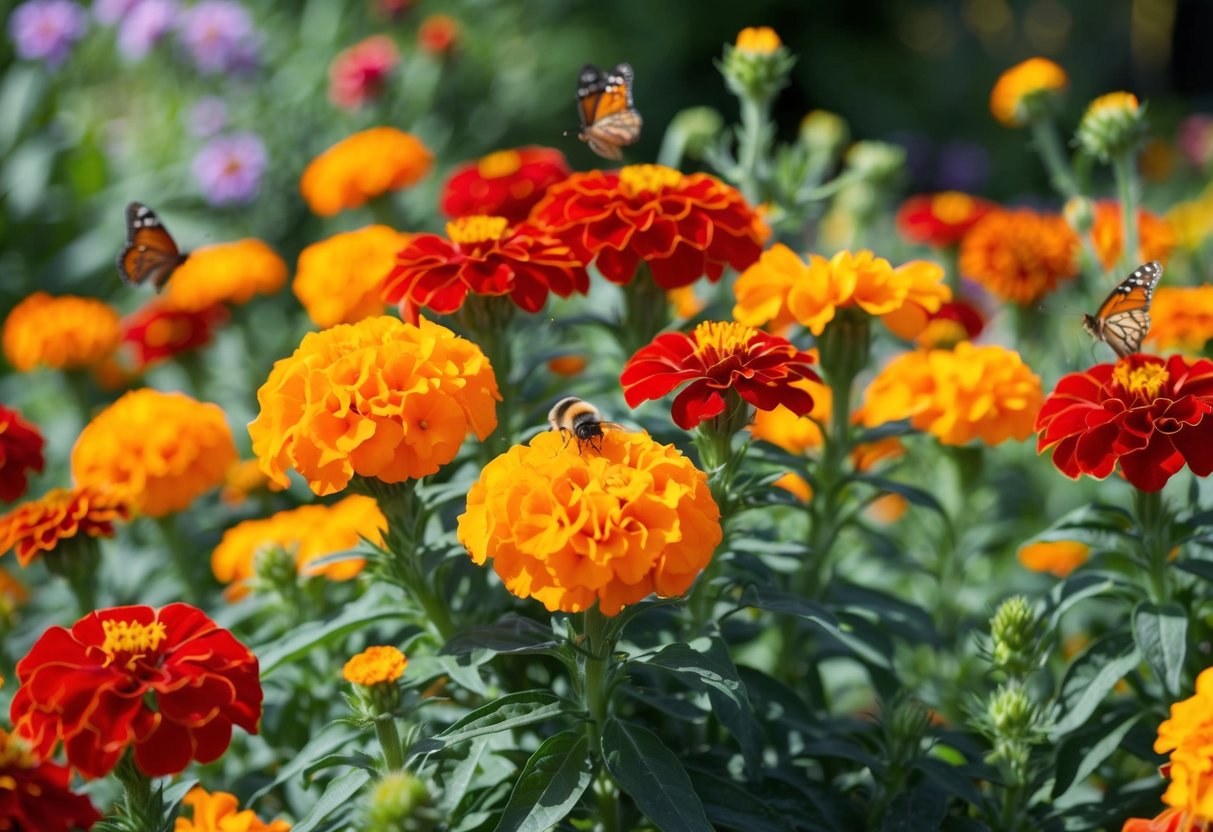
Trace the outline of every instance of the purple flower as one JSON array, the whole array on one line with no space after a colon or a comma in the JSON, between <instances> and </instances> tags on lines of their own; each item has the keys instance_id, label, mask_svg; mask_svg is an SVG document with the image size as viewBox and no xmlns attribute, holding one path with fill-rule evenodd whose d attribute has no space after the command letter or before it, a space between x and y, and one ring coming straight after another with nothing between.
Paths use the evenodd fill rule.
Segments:
<instances>
[{"instance_id":1,"label":"purple flower","mask_svg":"<svg viewBox=\"0 0 1213 832\"><path fill-rule=\"evenodd\" d=\"M216 138L206 144L195 157L192 164L193 175L207 201L213 205L219 205L250 202L256 195L268 161L264 143L257 135L250 133L234 133Z\"/></svg>"},{"instance_id":2,"label":"purple flower","mask_svg":"<svg viewBox=\"0 0 1213 832\"><path fill-rule=\"evenodd\" d=\"M936 185L938 190L956 190L971 193L980 193L989 180L992 166L988 152L979 143L961 139L947 142L939 151Z\"/></svg>"},{"instance_id":3,"label":"purple flower","mask_svg":"<svg viewBox=\"0 0 1213 832\"><path fill-rule=\"evenodd\" d=\"M227 106L223 100L214 96L206 96L199 99L188 111L186 115L187 131L193 136L200 138L208 138L217 134L226 127L228 119Z\"/></svg>"},{"instance_id":4,"label":"purple flower","mask_svg":"<svg viewBox=\"0 0 1213 832\"><path fill-rule=\"evenodd\" d=\"M71 0L29 0L16 8L9 21L9 33L20 57L26 59L43 60L52 68L57 66L68 56L75 41L83 37L88 25L88 16L84 8Z\"/></svg>"},{"instance_id":5,"label":"purple flower","mask_svg":"<svg viewBox=\"0 0 1213 832\"><path fill-rule=\"evenodd\" d=\"M95 0L92 6L93 15L100 24L109 25L116 23L135 7L142 0Z\"/></svg>"},{"instance_id":6,"label":"purple flower","mask_svg":"<svg viewBox=\"0 0 1213 832\"><path fill-rule=\"evenodd\" d=\"M241 4L232 0L202 0L185 12L181 18L178 37L190 53L200 71L207 74L225 72L246 68L255 61L258 40L250 14Z\"/></svg>"},{"instance_id":7,"label":"purple flower","mask_svg":"<svg viewBox=\"0 0 1213 832\"><path fill-rule=\"evenodd\" d=\"M144 58L158 40L170 30L176 21L179 9L176 0L141 0L121 22L117 36L117 47L124 57L132 61Z\"/></svg>"}]
</instances>

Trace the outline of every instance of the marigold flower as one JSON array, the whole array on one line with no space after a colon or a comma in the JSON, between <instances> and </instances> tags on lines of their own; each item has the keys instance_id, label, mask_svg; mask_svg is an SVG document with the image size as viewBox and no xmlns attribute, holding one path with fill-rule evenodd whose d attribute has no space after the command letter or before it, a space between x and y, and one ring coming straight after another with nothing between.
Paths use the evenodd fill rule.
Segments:
<instances>
[{"instance_id":1,"label":"marigold flower","mask_svg":"<svg viewBox=\"0 0 1213 832\"><path fill-rule=\"evenodd\" d=\"M515 304L526 312L534 313L543 308L550 291L562 297L589 292L589 279L583 265L566 245L534 226L522 225L509 228L506 218L470 215L447 222L447 238L434 235L420 235L396 255L396 263L382 287L385 301L400 304L404 318L410 318L412 311L425 307L441 314L448 314L461 308L468 294L492 296L508 295Z\"/></svg>"},{"instance_id":2,"label":"marigold flower","mask_svg":"<svg viewBox=\"0 0 1213 832\"><path fill-rule=\"evenodd\" d=\"M328 95L331 102L338 107L352 110L379 96L390 74L399 62L399 53L393 41L385 35L373 35L338 53L330 65Z\"/></svg>"},{"instance_id":3,"label":"marigold flower","mask_svg":"<svg viewBox=\"0 0 1213 832\"><path fill-rule=\"evenodd\" d=\"M769 27L747 27L742 29L737 36L735 43L736 49L754 53L765 54L772 53L782 46L782 42L775 30Z\"/></svg>"},{"instance_id":4,"label":"marigold flower","mask_svg":"<svg viewBox=\"0 0 1213 832\"><path fill-rule=\"evenodd\" d=\"M359 207L369 200L390 191L410 187L430 172L433 159L432 153L415 136L391 127L376 127L352 135L334 145L311 161L305 170L300 182L300 190L310 209L320 216L332 216L343 210Z\"/></svg>"},{"instance_id":5,"label":"marigold flower","mask_svg":"<svg viewBox=\"0 0 1213 832\"><path fill-rule=\"evenodd\" d=\"M237 460L228 469L220 495L220 500L227 505L238 505L246 500L252 493L265 490L274 491L284 490L282 485L272 481L261 469L259 459Z\"/></svg>"},{"instance_id":6,"label":"marigold flower","mask_svg":"<svg viewBox=\"0 0 1213 832\"><path fill-rule=\"evenodd\" d=\"M1177 349L1192 353L1200 352L1213 335L1213 286L1203 285L1194 287L1160 287L1155 290L1150 311L1152 323L1147 338L1160 349Z\"/></svg>"},{"instance_id":7,"label":"marigold flower","mask_svg":"<svg viewBox=\"0 0 1213 832\"><path fill-rule=\"evenodd\" d=\"M943 303L938 311L930 315L926 325L915 339L917 346L927 349L950 348L961 342L976 339L984 329L984 322L981 314L976 307L964 300Z\"/></svg>"},{"instance_id":8,"label":"marigold flower","mask_svg":"<svg viewBox=\"0 0 1213 832\"><path fill-rule=\"evenodd\" d=\"M1133 818L1125 821L1121 832L1208 832L1213 828L1213 824L1191 818L1187 813L1179 809L1170 808L1165 810L1152 819Z\"/></svg>"},{"instance_id":9,"label":"marigold flower","mask_svg":"<svg viewBox=\"0 0 1213 832\"><path fill-rule=\"evenodd\" d=\"M246 520L227 530L212 554L212 570L218 582L229 585L225 595L231 602L243 597L248 593L247 581L254 576L256 554L265 547L278 546L293 553L297 570L300 574L321 575L330 580L341 581L352 579L362 571L366 561L360 558L309 568L310 562L327 555L353 549L364 539L380 545L387 524L375 500L367 496L352 495L332 505L307 505L279 512L267 518Z\"/></svg>"},{"instance_id":10,"label":"marigold flower","mask_svg":"<svg viewBox=\"0 0 1213 832\"><path fill-rule=\"evenodd\" d=\"M1190 820L1213 824L1213 779L1209 776L1213 768L1213 691L1213 667L1201 672L1196 680L1194 696L1171 705L1170 717L1160 725L1154 747L1155 753L1164 754L1170 752L1170 783L1162 798L1164 803L1189 815Z\"/></svg>"},{"instance_id":11,"label":"marigold flower","mask_svg":"<svg viewBox=\"0 0 1213 832\"><path fill-rule=\"evenodd\" d=\"M1043 541L1025 545L1019 549L1018 558L1021 564L1027 569L1038 572L1048 572L1059 578L1065 578L1089 559L1090 547L1083 543L1075 541Z\"/></svg>"},{"instance_id":12,"label":"marigold flower","mask_svg":"<svg viewBox=\"0 0 1213 832\"><path fill-rule=\"evenodd\" d=\"M1009 439L1022 440L1031 434L1042 399L1040 380L1022 360L1017 352L998 346L976 346L964 341L953 350L914 351L898 356L879 372L866 391L859 419L867 428L907 418L915 429L931 433L946 445L963 445L975 439L993 446Z\"/></svg>"},{"instance_id":13,"label":"marigold flower","mask_svg":"<svg viewBox=\"0 0 1213 832\"><path fill-rule=\"evenodd\" d=\"M36 753L47 757L62 739L68 763L90 779L110 772L128 747L133 747L135 764L148 776L166 776L180 772L193 760L206 764L218 759L229 746L233 724L256 734L261 713L262 696L257 658L227 630L220 628L199 609L176 602L157 610L147 606L128 606L98 610L78 620L70 630L57 626L47 629L16 667L20 685L10 709L17 733L29 739Z\"/></svg>"},{"instance_id":14,"label":"marigold flower","mask_svg":"<svg viewBox=\"0 0 1213 832\"><path fill-rule=\"evenodd\" d=\"M769 231L738 191L710 175L700 173L689 175L659 165L632 165L618 171L577 173L550 187L541 202L533 209L532 220L569 246L581 263L595 262L600 272L610 281L624 285L632 280L641 261L647 263L658 286L666 290L686 286L705 275L713 282L720 279L726 265L741 270L757 260Z\"/></svg>"},{"instance_id":15,"label":"marigold flower","mask_svg":"<svg viewBox=\"0 0 1213 832\"><path fill-rule=\"evenodd\" d=\"M365 318L383 314L384 308L380 287L393 267L396 254L413 239L413 235L396 231L386 225L370 225L358 230L338 234L308 246L300 253L292 289L313 321L319 326L325 328L344 323L354 323Z\"/></svg>"},{"instance_id":16,"label":"marigold flower","mask_svg":"<svg viewBox=\"0 0 1213 832\"><path fill-rule=\"evenodd\" d=\"M1026 208L1013 211L995 210L978 222L962 240L960 248L960 266L962 274L973 279L999 298L1022 304L1030 304L1054 290L1060 281L1073 278L1078 274L1077 256L1079 239L1062 216L1041 214Z\"/></svg>"},{"instance_id":17,"label":"marigold flower","mask_svg":"<svg viewBox=\"0 0 1213 832\"><path fill-rule=\"evenodd\" d=\"M287 266L280 256L264 242L250 238L198 248L193 251L185 262L176 268L160 300L165 307L183 311L202 312L217 304L242 305L258 294L272 294L286 284Z\"/></svg>"},{"instance_id":18,"label":"marigold flower","mask_svg":"<svg viewBox=\"0 0 1213 832\"><path fill-rule=\"evenodd\" d=\"M213 331L228 320L228 312L222 304L216 304L199 310L175 308L156 298L122 321L122 348L130 354L132 372L138 373L154 365L183 353L202 348L211 342Z\"/></svg>"},{"instance_id":19,"label":"marigold flower","mask_svg":"<svg viewBox=\"0 0 1213 832\"><path fill-rule=\"evenodd\" d=\"M1102 480L1119 465L1122 476L1141 491L1160 491L1170 477L1187 464L1198 477L1213 474L1213 418L1204 418L1213 411L1213 362L1202 358L1190 364L1178 354L1167 359L1137 353L1112 364L1099 364L1084 372L1065 375L1043 405L1037 423L1039 452L1052 449L1054 465L1066 476L1077 479L1082 473Z\"/></svg>"},{"instance_id":20,"label":"marigold flower","mask_svg":"<svg viewBox=\"0 0 1213 832\"><path fill-rule=\"evenodd\" d=\"M705 301L696 294L694 284L667 291L667 298L672 306L677 317L683 319L691 319L700 313L705 307Z\"/></svg>"},{"instance_id":21,"label":"marigold flower","mask_svg":"<svg viewBox=\"0 0 1213 832\"><path fill-rule=\"evenodd\" d=\"M992 90L990 101L991 112L998 121L1009 127L1025 126L1042 106L1065 89L1068 83L1068 75L1058 64L1044 58L1034 57L1007 70L1000 76Z\"/></svg>"},{"instance_id":22,"label":"marigold flower","mask_svg":"<svg viewBox=\"0 0 1213 832\"><path fill-rule=\"evenodd\" d=\"M813 356L799 350L785 339L734 322L703 322L690 334L678 332L661 334L629 359L621 376L625 400L633 408L647 400L661 398L686 382L691 382L674 400L670 413L676 425L688 430L724 412L727 394L731 389L757 410L771 410L780 405L800 415L808 414L815 406L810 393L792 383L800 379L820 382L820 377L809 367L816 361Z\"/></svg>"},{"instance_id":23,"label":"marigold flower","mask_svg":"<svg viewBox=\"0 0 1213 832\"><path fill-rule=\"evenodd\" d=\"M367 687L394 682L402 677L407 667L407 657L395 646L371 646L348 660L343 667L343 678L350 683Z\"/></svg>"},{"instance_id":24,"label":"marigold flower","mask_svg":"<svg viewBox=\"0 0 1213 832\"><path fill-rule=\"evenodd\" d=\"M748 27L740 31L733 45L726 45L720 67L730 91L739 96L757 100L770 100L784 85L795 59L783 45L777 33L769 27Z\"/></svg>"},{"instance_id":25,"label":"marigold flower","mask_svg":"<svg viewBox=\"0 0 1213 832\"><path fill-rule=\"evenodd\" d=\"M912 338L926 326L930 315L951 299L951 291L943 281L943 270L938 265L924 261L912 261L895 269L888 261L865 250L854 253L842 250L829 259L810 253L807 264L784 244L776 244L740 276L734 287L737 302L732 312L736 320L754 327L769 322L777 330L796 321L819 336L841 308L856 307L871 315L880 316L887 327L900 337Z\"/></svg>"},{"instance_id":26,"label":"marigold flower","mask_svg":"<svg viewBox=\"0 0 1213 832\"><path fill-rule=\"evenodd\" d=\"M70 832L75 829L88 829L102 817L87 796L70 791L71 773L69 768L39 758L33 754L27 741L0 728L0 827L13 830L37 830L41 832Z\"/></svg>"},{"instance_id":27,"label":"marigold flower","mask_svg":"<svg viewBox=\"0 0 1213 832\"><path fill-rule=\"evenodd\" d=\"M1144 139L1147 129L1144 112L1135 96L1126 92L1113 92L1099 97L1092 101L1085 112L1076 132L1077 143L1090 154L1106 162L1111 158L1132 151Z\"/></svg>"},{"instance_id":28,"label":"marigold flower","mask_svg":"<svg viewBox=\"0 0 1213 832\"><path fill-rule=\"evenodd\" d=\"M957 244L973 226L995 207L992 202L957 191L946 191L941 193L917 195L906 200L898 210L896 217L897 228L903 237L911 242L942 248Z\"/></svg>"},{"instance_id":29,"label":"marigold flower","mask_svg":"<svg viewBox=\"0 0 1213 832\"><path fill-rule=\"evenodd\" d=\"M54 551L62 541L80 536L101 537L114 537L114 520L127 521L130 515L128 503L117 493L92 486L81 486L70 489L53 489L39 499L26 502L0 518L0 554L13 550L22 567L28 566L40 553Z\"/></svg>"},{"instance_id":30,"label":"marigold flower","mask_svg":"<svg viewBox=\"0 0 1213 832\"><path fill-rule=\"evenodd\" d=\"M478 347L441 326L422 319L417 326L384 315L306 335L292 356L278 361L258 393L261 413L249 426L254 451L269 477L285 486L287 469L299 470L316 494L325 495L344 489L355 474L394 483L431 474L453 459L470 429L481 441L497 427L495 401L501 399L491 365Z\"/></svg>"},{"instance_id":31,"label":"marigold flower","mask_svg":"<svg viewBox=\"0 0 1213 832\"><path fill-rule=\"evenodd\" d=\"M565 179L571 172L564 155L559 151L551 148L532 146L494 152L476 161L457 166L442 188L441 211L450 218L473 215L502 216L512 225L526 220L531 210L542 198L550 186Z\"/></svg>"},{"instance_id":32,"label":"marigold flower","mask_svg":"<svg viewBox=\"0 0 1213 832\"><path fill-rule=\"evenodd\" d=\"M807 503L812 499L814 493L811 485L801 476L793 472L786 472L771 485L789 493L801 501Z\"/></svg>"},{"instance_id":33,"label":"marigold flower","mask_svg":"<svg viewBox=\"0 0 1213 832\"><path fill-rule=\"evenodd\" d=\"M1123 227L1121 205L1113 201L1102 201L1095 204L1091 237L1101 263L1105 270L1112 269L1120 258L1123 246ZM1138 209L1139 250L1134 262L1147 262L1156 260L1166 265L1176 244L1176 236L1169 222L1143 209Z\"/></svg>"},{"instance_id":34,"label":"marigold flower","mask_svg":"<svg viewBox=\"0 0 1213 832\"><path fill-rule=\"evenodd\" d=\"M73 449L71 463L75 483L114 489L130 500L132 511L155 517L186 509L195 499L223 482L228 469L238 458L232 434L222 410L216 405L197 401L181 393L164 393L148 388L130 391L93 418L80 434Z\"/></svg>"},{"instance_id":35,"label":"marigold flower","mask_svg":"<svg viewBox=\"0 0 1213 832\"><path fill-rule=\"evenodd\" d=\"M74 296L53 297L45 292L35 292L16 305L5 319L2 339L5 356L14 369L24 372L43 365L57 370L89 367L98 364L114 350L120 339L119 315L116 310L100 300Z\"/></svg>"},{"instance_id":36,"label":"marigold flower","mask_svg":"<svg viewBox=\"0 0 1213 832\"><path fill-rule=\"evenodd\" d=\"M487 464L469 493L466 512L458 518L458 536L478 565L492 557L494 569L512 594L541 601L549 611L579 612L597 603L604 614L613 616L652 593L665 597L684 594L707 563L722 537L718 508L711 495L705 475L671 445L660 445L646 434L607 430L599 450L585 453L554 431L541 432L524 445L517 445Z\"/></svg>"},{"instance_id":37,"label":"marigold flower","mask_svg":"<svg viewBox=\"0 0 1213 832\"><path fill-rule=\"evenodd\" d=\"M1166 220L1174 232L1179 245L1189 250L1199 249L1207 238L1213 234L1213 183L1194 199L1174 204L1166 213Z\"/></svg>"},{"instance_id":38,"label":"marigold flower","mask_svg":"<svg viewBox=\"0 0 1213 832\"><path fill-rule=\"evenodd\" d=\"M832 392L829 386L818 380L803 378L790 382L794 387L804 390L811 398L813 404L808 413L799 414L781 404L770 410L758 410L748 428L755 438L768 442L793 454L802 454L806 451L821 448L824 437L822 428L828 421L832 411Z\"/></svg>"},{"instance_id":39,"label":"marigold flower","mask_svg":"<svg viewBox=\"0 0 1213 832\"><path fill-rule=\"evenodd\" d=\"M234 795L222 792L209 792L196 785L183 799L184 804L192 810L192 819L181 817L176 818L173 832L290 832L291 825L282 819L268 823L261 821L251 809L238 811L239 801Z\"/></svg>"},{"instance_id":40,"label":"marigold flower","mask_svg":"<svg viewBox=\"0 0 1213 832\"><path fill-rule=\"evenodd\" d=\"M19 498L27 489L29 472L39 473L44 470L45 461L43 451L45 440L35 425L24 420L16 410L0 405L0 501L11 502Z\"/></svg>"},{"instance_id":41,"label":"marigold flower","mask_svg":"<svg viewBox=\"0 0 1213 832\"><path fill-rule=\"evenodd\" d=\"M424 51L434 55L444 55L453 50L458 43L461 31L459 23L452 17L441 14L432 14L423 20L418 30L418 46Z\"/></svg>"}]
</instances>

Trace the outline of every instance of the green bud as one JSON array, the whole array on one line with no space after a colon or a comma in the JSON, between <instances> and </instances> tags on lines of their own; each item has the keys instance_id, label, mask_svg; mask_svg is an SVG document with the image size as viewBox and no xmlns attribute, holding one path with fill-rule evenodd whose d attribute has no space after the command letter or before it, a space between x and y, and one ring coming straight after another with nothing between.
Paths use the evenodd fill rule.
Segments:
<instances>
[{"instance_id":1,"label":"green bud","mask_svg":"<svg viewBox=\"0 0 1213 832\"><path fill-rule=\"evenodd\" d=\"M288 548L278 544L261 546L255 553L253 559L254 585L257 590L275 590L288 594L286 590L294 587L298 580L298 575L294 545Z\"/></svg>"},{"instance_id":2,"label":"green bud","mask_svg":"<svg viewBox=\"0 0 1213 832\"><path fill-rule=\"evenodd\" d=\"M735 45L725 45L723 61L720 66L728 87L735 95L757 101L768 101L788 83L788 76L795 60L774 31L766 27L744 29L739 34Z\"/></svg>"},{"instance_id":3,"label":"green bud","mask_svg":"<svg viewBox=\"0 0 1213 832\"><path fill-rule=\"evenodd\" d=\"M812 155L836 155L850 140L850 133L848 124L842 117L832 112L823 110L814 110L804 117L801 122L799 132L800 141Z\"/></svg>"},{"instance_id":4,"label":"green bud","mask_svg":"<svg viewBox=\"0 0 1213 832\"><path fill-rule=\"evenodd\" d=\"M1002 603L990 622L992 649L992 659L994 666L1012 675L1023 675L1035 669L1040 637L1039 623L1027 599L1022 596L1013 596Z\"/></svg>"},{"instance_id":5,"label":"green bud","mask_svg":"<svg viewBox=\"0 0 1213 832\"><path fill-rule=\"evenodd\" d=\"M368 796L365 811L365 820L361 827L361 832L430 832L438 827L438 818L431 805L431 796L425 783L409 772L400 771L387 774L373 787Z\"/></svg>"},{"instance_id":6,"label":"green bud","mask_svg":"<svg viewBox=\"0 0 1213 832\"><path fill-rule=\"evenodd\" d=\"M1038 720L1038 711L1020 684L1002 685L990 699L987 708L987 717L997 740L1006 742L1030 738L1036 731Z\"/></svg>"},{"instance_id":7,"label":"green bud","mask_svg":"<svg viewBox=\"0 0 1213 832\"><path fill-rule=\"evenodd\" d=\"M1063 214L1072 229L1081 235L1089 232L1094 222L1094 212L1092 203L1088 198L1080 196L1070 198L1064 205Z\"/></svg>"},{"instance_id":8,"label":"green bud","mask_svg":"<svg viewBox=\"0 0 1213 832\"><path fill-rule=\"evenodd\" d=\"M896 145L875 141L861 141L855 143L846 154L845 162L848 169L860 175L866 180L875 184L891 184L904 168L906 156L904 149Z\"/></svg>"},{"instance_id":9,"label":"green bud","mask_svg":"<svg viewBox=\"0 0 1213 832\"><path fill-rule=\"evenodd\" d=\"M706 151L717 139L724 127L724 118L712 107L701 106L688 108L677 113L670 122L668 132L680 140L686 155L698 159L703 157Z\"/></svg>"},{"instance_id":10,"label":"green bud","mask_svg":"<svg viewBox=\"0 0 1213 832\"><path fill-rule=\"evenodd\" d=\"M923 703L910 697L899 695L887 708L884 722L888 745L888 758L895 764L908 765L920 755L923 740L930 726L930 713Z\"/></svg>"},{"instance_id":11,"label":"green bud","mask_svg":"<svg viewBox=\"0 0 1213 832\"><path fill-rule=\"evenodd\" d=\"M1086 152L1104 162L1134 152L1145 138L1147 131L1144 107L1140 106L1136 97L1128 92L1117 92L1104 95L1091 102L1079 125L1076 135L1077 142Z\"/></svg>"}]
</instances>

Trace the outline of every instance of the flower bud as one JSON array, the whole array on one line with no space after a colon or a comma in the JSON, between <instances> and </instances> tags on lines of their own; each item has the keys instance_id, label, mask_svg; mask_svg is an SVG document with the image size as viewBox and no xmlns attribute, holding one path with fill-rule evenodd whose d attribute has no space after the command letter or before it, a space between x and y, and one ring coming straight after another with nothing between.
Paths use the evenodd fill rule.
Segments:
<instances>
[{"instance_id":1,"label":"flower bud","mask_svg":"<svg viewBox=\"0 0 1213 832\"><path fill-rule=\"evenodd\" d=\"M1030 739L1037 727L1038 712L1022 687L1017 684L1008 684L1000 687L991 698L987 707L987 716L996 738L1002 741Z\"/></svg>"},{"instance_id":2,"label":"flower bud","mask_svg":"<svg viewBox=\"0 0 1213 832\"><path fill-rule=\"evenodd\" d=\"M1113 158L1133 152L1143 142L1147 129L1144 107L1140 106L1137 98L1128 92L1115 92L1101 96L1091 102L1078 127L1076 137L1078 144L1089 154L1105 162Z\"/></svg>"},{"instance_id":3,"label":"flower bud","mask_svg":"<svg viewBox=\"0 0 1213 832\"><path fill-rule=\"evenodd\" d=\"M1054 62L1037 56L1007 70L1000 76L991 93L990 108L996 119L1008 127L1021 127L1040 117L1047 117L1067 85L1068 77L1064 69Z\"/></svg>"},{"instance_id":4,"label":"flower bud","mask_svg":"<svg viewBox=\"0 0 1213 832\"><path fill-rule=\"evenodd\" d=\"M1038 622L1026 598L1015 595L1002 603L990 621L993 665L1012 675L1022 675L1034 669L1040 637Z\"/></svg>"},{"instance_id":5,"label":"flower bud","mask_svg":"<svg viewBox=\"0 0 1213 832\"><path fill-rule=\"evenodd\" d=\"M702 106L688 108L677 113L669 123L668 132L680 141L686 155L696 159L701 159L709 147L714 143L724 127L723 117L714 108Z\"/></svg>"},{"instance_id":6,"label":"flower bud","mask_svg":"<svg viewBox=\"0 0 1213 832\"><path fill-rule=\"evenodd\" d=\"M1081 196L1073 196L1064 204L1063 215L1071 227L1080 235L1084 235L1089 232L1094 222L1094 209L1090 200Z\"/></svg>"},{"instance_id":7,"label":"flower bud","mask_svg":"<svg viewBox=\"0 0 1213 832\"><path fill-rule=\"evenodd\" d=\"M438 827L438 819L430 805L431 797L427 786L418 777L408 772L401 771L388 773L373 787L368 796L362 832L430 832Z\"/></svg>"},{"instance_id":8,"label":"flower bud","mask_svg":"<svg viewBox=\"0 0 1213 832\"><path fill-rule=\"evenodd\" d=\"M259 591L276 591L285 596L290 594L298 579L295 552L279 544L261 546L253 556L254 588Z\"/></svg>"},{"instance_id":9,"label":"flower bud","mask_svg":"<svg viewBox=\"0 0 1213 832\"><path fill-rule=\"evenodd\" d=\"M850 141L849 124L840 116L827 110L813 110L801 120L799 132L800 141L808 150L811 155L835 155Z\"/></svg>"},{"instance_id":10,"label":"flower bud","mask_svg":"<svg viewBox=\"0 0 1213 832\"><path fill-rule=\"evenodd\" d=\"M407 657L397 648L390 646L372 646L349 659L343 667L343 678L353 685L356 703L363 717L372 718L393 713L400 700L400 688L397 683L408 665Z\"/></svg>"},{"instance_id":11,"label":"flower bud","mask_svg":"<svg viewBox=\"0 0 1213 832\"><path fill-rule=\"evenodd\" d=\"M757 101L768 101L788 83L788 75L796 60L782 43L776 32L768 27L750 27L740 31L735 45L726 45L721 69L730 91L741 97Z\"/></svg>"},{"instance_id":12,"label":"flower bud","mask_svg":"<svg viewBox=\"0 0 1213 832\"><path fill-rule=\"evenodd\" d=\"M877 141L861 141L855 143L846 154L845 161L848 169L859 174L866 180L875 184L890 184L901 172L905 166L906 154L904 149L896 145Z\"/></svg>"}]
</instances>

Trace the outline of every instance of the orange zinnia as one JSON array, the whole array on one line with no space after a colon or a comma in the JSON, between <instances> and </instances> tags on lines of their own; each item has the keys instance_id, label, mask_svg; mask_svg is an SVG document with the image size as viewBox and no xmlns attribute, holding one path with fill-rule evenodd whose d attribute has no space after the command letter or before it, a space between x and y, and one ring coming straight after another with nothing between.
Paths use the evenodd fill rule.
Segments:
<instances>
[{"instance_id":1,"label":"orange zinnia","mask_svg":"<svg viewBox=\"0 0 1213 832\"><path fill-rule=\"evenodd\" d=\"M53 297L45 292L35 292L16 305L5 320L2 339L5 356L14 369L24 372L39 366L45 366L55 369L71 369L94 366L110 355L119 343L121 332L118 312L100 300L74 296Z\"/></svg>"},{"instance_id":2,"label":"orange zinnia","mask_svg":"<svg viewBox=\"0 0 1213 832\"><path fill-rule=\"evenodd\" d=\"M1012 211L996 210L985 217L963 238L960 249L960 266L962 274L976 281L996 296L1022 305L1032 303L1054 290L1061 281L1077 276L1079 240L1064 218L1058 215L1043 214L1027 209Z\"/></svg>"},{"instance_id":3,"label":"orange zinnia","mask_svg":"<svg viewBox=\"0 0 1213 832\"><path fill-rule=\"evenodd\" d=\"M0 518L0 554L13 550L22 567L29 566L41 552L52 552L64 541L81 536L96 537L114 537L114 522L129 520L130 514L128 502L115 492L91 486L81 486L70 489L53 489L40 498L22 504Z\"/></svg>"},{"instance_id":4,"label":"orange zinnia","mask_svg":"<svg viewBox=\"0 0 1213 832\"><path fill-rule=\"evenodd\" d=\"M264 242L252 238L207 246L194 250L185 262L176 268L160 300L165 307L185 311L200 312L220 303L235 305L244 304L257 294L269 294L278 291L286 282L287 266L280 256Z\"/></svg>"},{"instance_id":5,"label":"orange zinnia","mask_svg":"<svg viewBox=\"0 0 1213 832\"><path fill-rule=\"evenodd\" d=\"M396 231L386 225L371 225L360 229L338 234L308 246L300 253L292 289L314 323L323 328L383 314L384 308L381 291L384 280L392 269L396 254L408 244L413 235Z\"/></svg>"},{"instance_id":6,"label":"orange zinnia","mask_svg":"<svg viewBox=\"0 0 1213 832\"><path fill-rule=\"evenodd\" d=\"M324 216L334 215L343 210L358 207L374 197L413 185L430 172L433 159L432 153L415 136L391 127L377 127L354 134L331 147L312 161L305 170L300 182L300 190L309 207L314 213Z\"/></svg>"},{"instance_id":7,"label":"orange zinnia","mask_svg":"<svg viewBox=\"0 0 1213 832\"><path fill-rule=\"evenodd\" d=\"M1150 311L1152 322L1147 338L1161 350L1174 348L1191 353L1199 353L1213 336L1213 285L1203 285L1194 287L1160 287L1155 290Z\"/></svg>"},{"instance_id":8,"label":"orange zinnia","mask_svg":"<svg viewBox=\"0 0 1213 832\"><path fill-rule=\"evenodd\" d=\"M1044 58L1034 57L1007 70L999 77L991 92L990 109L995 118L1007 127L1021 127L1032 118L1034 110L1064 90L1068 83L1067 74L1057 63Z\"/></svg>"},{"instance_id":9,"label":"orange zinnia","mask_svg":"<svg viewBox=\"0 0 1213 832\"><path fill-rule=\"evenodd\" d=\"M1112 269L1121 257L1123 244L1123 224L1120 204L1113 201L1102 201L1095 204L1091 238L1104 270ZM1133 263L1155 261L1166 265L1176 244L1176 236L1169 222L1143 209L1138 209L1139 251Z\"/></svg>"}]
</instances>

